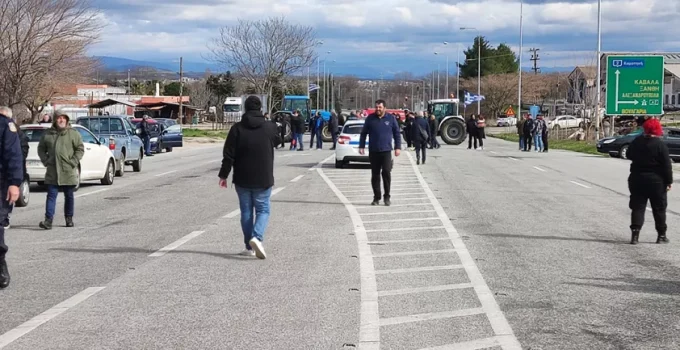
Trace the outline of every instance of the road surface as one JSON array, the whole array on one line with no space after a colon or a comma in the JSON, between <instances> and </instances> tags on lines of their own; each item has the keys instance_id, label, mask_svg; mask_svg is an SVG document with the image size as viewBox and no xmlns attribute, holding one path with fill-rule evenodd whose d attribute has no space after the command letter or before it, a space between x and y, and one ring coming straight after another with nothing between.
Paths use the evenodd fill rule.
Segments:
<instances>
[{"instance_id":1,"label":"road surface","mask_svg":"<svg viewBox=\"0 0 680 350\"><path fill-rule=\"evenodd\" d=\"M189 148L145 159L143 173L128 172L111 186L84 186L77 192L75 228L63 228L60 197L53 231L38 229L44 210L44 193L33 193L29 207L16 209L8 235L12 286L0 292L0 348L15 349L436 349L670 349L679 347L680 262L672 229L680 224L680 195L672 190L669 200L670 245L656 245L650 214L638 246L628 246L627 161L554 150L546 154L517 152L515 144L488 138L484 152L446 145L429 153L426 165L416 166L413 152L405 152L394 163L392 207L370 206L369 170L363 164L335 170L331 151L277 152L271 222L264 241L269 257L264 261L236 255L243 248L235 192L216 186L222 145Z\"/></svg>"}]
</instances>

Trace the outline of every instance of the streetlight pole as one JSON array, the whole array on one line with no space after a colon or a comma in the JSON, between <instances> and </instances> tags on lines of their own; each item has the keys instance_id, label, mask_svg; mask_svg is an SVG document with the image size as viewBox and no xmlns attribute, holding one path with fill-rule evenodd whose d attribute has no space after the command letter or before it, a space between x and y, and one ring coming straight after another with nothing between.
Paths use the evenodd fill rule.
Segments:
<instances>
[{"instance_id":1,"label":"streetlight pole","mask_svg":"<svg viewBox=\"0 0 680 350\"><path fill-rule=\"evenodd\" d=\"M597 71L597 78L596 86L597 90L596 95L596 122L595 126L596 136L596 140L599 139L600 113L601 87L601 24L601 20L602 16L601 11L601 0L598 0L598 5L597 10L598 14L597 27L597 63L596 67ZM612 130L614 126L614 120L612 116L611 126Z\"/></svg>"},{"instance_id":2,"label":"streetlight pole","mask_svg":"<svg viewBox=\"0 0 680 350\"><path fill-rule=\"evenodd\" d=\"M478 29L473 27L461 27L460 30L475 30L478 34L476 39L478 46L478 59L477 57L478 63L478 77L477 81L478 87L477 96L478 94L477 109L478 115L481 114L481 99L478 98L481 96L481 48L482 40L481 35Z\"/></svg>"},{"instance_id":3,"label":"streetlight pole","mask_svg":"<svg viewBox=\"0 0 680 350\"><path fill-rule=\"evenodd\" d=\"M449 60L448 51L447 49L446 60L446 75L445 94L446 98L449 98L449 74L450 76L449 69ZM446 47L448 44L448 42L444 41L443 43Z\"/></svg>"},{"instance_id":4,"label":"streetlight pole","mask_svg":"<svg viewBox=\"0 0 680 350\"><path fill-rule=\"evenodd\" d=\"M516 114L518 121L521 117L522 90L522 69L523 47L523 0L520 0L520 35L519 52L518 81L518 108Z\"/></svg>"},{"instance_id":5,"label":"streetlight pole","mask_svg":"<svg viewBox=\"0 0 680 350\"><path fill-rule=\"evenodd\" d=\"M456 69L457 73L456 86L456 98L459 98L460 86L460 72L459 68L460 54L460 44L457 44L457 54Z\"/></svg>"},{"instance_id":6,"label":"streetlight pole","mask_svg":"<svg viewBox=\"0 0 680 350\"><path fill-rule=\"evenodd\" d=\"M316 84L319 85L320 83L320 56L317 56L317 75ZM320 86L317 86L319 89L316 90L316 109L318 112L319 108L319 99ZM317 45L323 45L324 43L323 41L319 41ZM309 92L308 95L309 97Z\"/></svg>"}]
</instances>

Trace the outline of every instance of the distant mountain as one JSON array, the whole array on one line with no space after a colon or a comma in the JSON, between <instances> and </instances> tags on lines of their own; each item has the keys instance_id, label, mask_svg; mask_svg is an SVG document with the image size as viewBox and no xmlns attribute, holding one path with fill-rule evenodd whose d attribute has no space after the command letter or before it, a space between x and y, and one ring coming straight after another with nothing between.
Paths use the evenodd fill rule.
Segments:
<instances>
[{"instance_id":1,"label":"distant mountain","mask_svg":"<svg viewBox=\"0 0 680 350\"><path fill-rule=\"evenodd\" d=\"M98 59L106 69L117 71L125 71L129 69L134 69L142 67L149 67L154 68L160 71L171 72L179 72L179 62L159 62L135 60L125 58L105 56L94 56L93 58ZM188 73L203 73L207 68L214 72L219 71L219 67L214 64L198 62L193 62L183 61L183 70Z\"/></svg>"}]
</instances>

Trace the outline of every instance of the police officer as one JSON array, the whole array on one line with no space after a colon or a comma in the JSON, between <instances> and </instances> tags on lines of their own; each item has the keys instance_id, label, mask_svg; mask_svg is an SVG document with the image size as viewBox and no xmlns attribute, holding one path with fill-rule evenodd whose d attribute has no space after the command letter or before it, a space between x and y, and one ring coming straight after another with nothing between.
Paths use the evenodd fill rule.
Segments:
<instances>
[{"instance_id":1,"label":"police officer","mask_svg":"<svg viewBox=\"0 0 680 350\"><path fill-rule=\"evenodd\" d=\"M9 107L1 106L0 111L0 152L0 222L6 219L11 207L18 199L20 194L19 187L24 177L23 168L23 158L17 126L12 121L12 111ZM10 281L10 276L5 258L8 248L4 240L4 235L5 231L4 227L0 226L0 289L8 288Z\"/></svg>"}]
</instances>

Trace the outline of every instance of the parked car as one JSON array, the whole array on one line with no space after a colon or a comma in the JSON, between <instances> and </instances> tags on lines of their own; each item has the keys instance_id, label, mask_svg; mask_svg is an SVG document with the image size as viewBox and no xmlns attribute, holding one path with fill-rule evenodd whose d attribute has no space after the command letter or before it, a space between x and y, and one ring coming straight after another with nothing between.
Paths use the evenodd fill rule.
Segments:
<instances>
[{"instance_id":1,"label":"parked car","mask_svg":"<svg viewBox=\"0 0 680 350\"><path fill-rule=\"evenodd\" d=\"M356 162L369 163L369 148L368 150L369 139L368 134L366 140L366 147L364 155L359 154L358 150L359 146L360 135L364 125L365 119L347 121L343 126L337 142L335 153L335 168L343 168L351 162ZM392 168L394 162L392 160Z\"/></svg>"},{"instance_id":2,"label":"parked car","mask_svg":"<svg viewBox=\"0 0 680 350\"><path fill-rule=\"evenodd\" d=\"M597 150L601 153L606 153L613 157L619 157L627 160L627 152L630 144L634 139L642 134L642 128L640 128L635 131L626 135L621 136L607 137L599 140L597 144ZM671 159L676 162L680 161L680 128L663 128L664 133L661 139L667 145Z\"/></svg>"},{"instance_id":3,"label":"parked car","mask_svg":"<svg viewBox=\"0 0 680 350\"><path fill-rule=\"evenodd\" d=\"M78 183L76 190L80 187L81 182L86 181L99 180L102 185L110 185L114 183L115 162L115 158L113 153L106 144L96 138L96 136L86 128L79 125L73 125L73 128L79 132L82 138L85 150L82 158L78 167ZM28 138L30 147L27 159L27 173L31 182L37 182L40 186L44 185L46 167L45 169L38 155L38 145L40 140L45 133L51 126L47 124L30 124L28 125L22 125L21 129Z\"/></svg>"},{"instance_id":4,"label":"parked car","mask_svg":"<svg viewBox=\"0 0 680 350\"><path fill-rule=\"evenodd\" d=\"M168 152L172 152L173 147L183 147L183 135L181 125L178 124L156 119L148 119L149 127L151 148L154 153L161 153L164 149ZM132 120L132 124L137 128L143 119L138 118ZM175 121L170 119L165 119L173 122ZM173 124L168 127L167 124Z\"/></svg>"},{"instance_id":5,"label":"parked car","mask_svg":"<svg viewBox=\"0 0 680 350\"><path fill-rule=\"evenodd\" d=\"M548 124L549 129L560 130L558 129L581 128L585 128L589 121L586 119L568 115L562 115L564 116L559 116L554 119L549 121Z\"/></svg>"},{"instance_id":6,"label":"parked car","mask_svg":"<svg viewBox=\"0 0 680 350\"><path fill-rule=\"evenodd\" d=\"M102 143L108 146L115 156L115 172L116 176L123 176L125 171L125 165L132 165L134 172L140 172L142 168L142 161L144 156L143 143L141 139L137 134L136 129L130 122L127 116L109 115L111 116L93 116L81 117L76 120L76 124L80 125L88 129L97 136Z\"/></svg>"},{"instance_id":7,"label":"parked car","mask_svg":"<svg viewBox=\"0 0 680 350\"><path fill-rule=\"evenodd\" d=\"M178 125L177 121L175 119L165 118L153 118L153 119L162 124L168 127L175 125Z\"/></svg>"},{"instance_id":8,"label":"parked car","mask_svg":"<svg viewBox=\"0 0 680 350\"><path fill-rule=\"evenodd\" d=\"M497 118L497 126L500 127L507 127L516 125L517 120L516 117L508 117L503 115L499 115Z\"/></svg>"}]
</instances>

